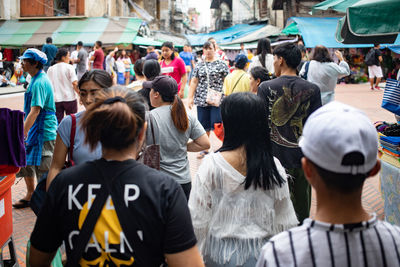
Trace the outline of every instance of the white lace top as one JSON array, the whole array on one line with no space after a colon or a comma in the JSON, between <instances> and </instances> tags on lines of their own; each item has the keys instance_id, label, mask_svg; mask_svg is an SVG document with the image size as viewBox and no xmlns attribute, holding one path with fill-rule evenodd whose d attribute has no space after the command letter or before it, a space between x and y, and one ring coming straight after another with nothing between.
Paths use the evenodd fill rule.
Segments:
<instances>
[{"instance_id":1,"label":"white lace top","mask_svg":"<svg viewBox=\"0 0 400 267\"><path fill-rule=\"evenodd\" d=\"M192 189L189 201L189 207L199 248L203 256L208 255L216 262L223 264L229 261L234 251L237 256L237 264L242 265L251 256L258 257L263 244L274 235L297 225L298 223L291 200L287 182L281 187L270 190L263 190L259 188L255 191L253 185L245 191L243 182L246 178L229 164L219 152L205 157L192 184ZM287 174L277 158L274 159L281 176L287 181Z\"/></svg>"}]
</instances>

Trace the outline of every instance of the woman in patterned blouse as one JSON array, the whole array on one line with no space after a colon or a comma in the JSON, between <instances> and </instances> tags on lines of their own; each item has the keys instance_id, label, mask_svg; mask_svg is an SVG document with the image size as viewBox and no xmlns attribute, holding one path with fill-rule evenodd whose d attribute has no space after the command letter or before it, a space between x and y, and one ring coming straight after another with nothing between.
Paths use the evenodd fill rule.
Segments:
<instances>
[{"instance_id":1,"label":"woman in patterned blouse","mask_svg":"<svg viewBox=\"0 0 400 267\"><path fill-rule=\"evenodd\" d=\"M205 42L203 46L203 53L205 56L205 60L197 64L194 70L189 91L189 108L192 108L194 103L197 107L197 111L198 119L206 131L208 136L210 135L210 131L214 129L214 123L221 123L220 107L219 106L210 105L207 101L207 93L209 88L217 91L223 93L223 85L225 77L229 74L229 69L225 62L222 61L215 58L215 46L210 42ZM203 158L209 151L202 151L198 158Z\"/></svg>"}]
</instances>

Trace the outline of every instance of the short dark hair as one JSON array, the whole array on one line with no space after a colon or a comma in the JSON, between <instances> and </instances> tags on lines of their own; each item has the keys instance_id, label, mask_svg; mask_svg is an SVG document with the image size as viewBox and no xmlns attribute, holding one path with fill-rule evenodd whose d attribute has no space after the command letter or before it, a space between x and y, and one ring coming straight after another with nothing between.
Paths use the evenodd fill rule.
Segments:
<instances>
[{"instance_id":1,"label":"short dark hair","mask_svg":"<svg viewBox=\"0 0 400 267\"><path fill-rule=\"evenodd\" d=\"M57 52L55 56L54 61L57 62L61 60L61 58L67 56L69 51L65 48L59 48L57 51Z\"/></svg>"},{"instance_id":2,"label":"short dark hair","mask_svg":"<svg viewBox=\"0 0 400 267\"><path fill-rule=\"evenodd\" d=\"M333 62L328 50L325 46L319 45L314 48L313 53L311 59L323 63L329 62Z\"/></svg>"},{"instance_id":3,"label":"short dark hair","mask_svg":"<svg viewBox=\"0 0 400 267\"><path fill-rule=\"evenodd\" d=\"M51 37L47 37L46 39L46 43L52 43L52 38Z\"/></svg>"},{"instance_id":4,"label":"short dark hair","mask_svg":"<svg viewBox=\"0 0 400 267\"><path fill-rule=\"evenodd\" d=\"M134 65L134 70L135 74L139 76L143 76L143 67L145 60L141 59L140 59L136 60L136 61Z\"/></svg>"},{"instance_id":5,"label":"short dark hair","mask_svg":"<svg viewBox=\"0 0 400 267\"><path fill-rule=\"evenodd\" d=\"M77 44L77 46L83 46L83 42L82 41L78 41Z\"/></svg>"},{"instance_id":6,"label":"short dark hair","mask_svg":"<svg viewBox=\"0 0 400 267\"><path fill-rule=\"evenodd\" d=\"M240 46L244 46L244 43L240 43Z\"/></svg>"},{"instance_id":7,"label":"short dark hair","mask_svg":"<svg viewBox=\"0 0 400 267\"><path fill-rule=\"evenodd\" d=\"M203 49L206 49L211 48L215 49L215 47L213 43L209 41L206 41L203 45Z\"/></svg>"},{"instance_id":8,"label":"short dark hair","mask_svg":"<svg viewBox=\"0 0 400 267\"><path fill-rule=\"evenodd\" d=\"M38 61L33 60L35 59L27 58L28 59L23 59L27 61L32 65L38 64L36 66L36 68L40 70L43 69L44 66L43 63L42 63Z\"/></svg>"},{"instance_id":9,"label":"short dark hair","mask_svg":"<svg viewBox=\"0 0 400 267\"><path fill-rule=\"evenodd\" d=\"M337 173L333 172L320 167L310 160L308 159L315 167L319 175L323 181L326 186L338 192L343 193L352 193L362 188L363 185L366 179L369 175L367 174L358 174L354 175L350 173L351 174L347 174Z\"/></svg>"},{"instance_id":10,"label":"short dark hair","mask_svg":"<svg viewBox=\"0 0 400 267\"><path fill-rule=\"evenodd\" d=\"M102 47L102 42L98 40L97 42L96 40L96 44L100 47Z\"/></svg>"},{"instance_id":11,"label":"short dark hair","mask_svg":"<svg viewBox=\"0 0 400 267\"><path fill-rule=\"evenodd\" d=\"M143 67L143 73L147 80L150 81L154 80L155 77L159 76L161 72L161 68L159 63L156 59L145 60Z\"/></svg>"},{"instance_id":12,"label":"short dark hair","mask_svg":"<svg viewBox=\"0 0 400 267\"><path fill-rule=\"evenodd\" d=\"M287 66L292 69L296 69L299 64L300 64L301 60L301 53L299 48L295 44L291 43L286 43L276 47L273 52L273 54L279 57L282 57L285 61Z\"/></svg>"},{"instance_id":13,"label":"short dark hair","mask_svg":"<svg viewBox=\"0 0 400 267\"><path fill-rule=\"evenodd\" d=\"M81 78L78 83L78 88L80 88L83 84L87 82L92 81L101 87L101 88L106 89L112 86L113 82L112 78L108 72L104 70L97 69L93 69L93 70L85 72L83 76Z\"/></svg>"},{"instance_id":14,"label":"short dark hair","mask_svg":"<svg viewBox=\"0 0 400 267\"><path fill-rule=\"evenodd\" d=\"M255 80L260 79L260 83L264 82L265 81L270 80L272 79L272 75L270 74L266 68L259 66L255 66L257 67L253 67L250 71L251 76L255 79Z\"/></svg>"}]
</instances>

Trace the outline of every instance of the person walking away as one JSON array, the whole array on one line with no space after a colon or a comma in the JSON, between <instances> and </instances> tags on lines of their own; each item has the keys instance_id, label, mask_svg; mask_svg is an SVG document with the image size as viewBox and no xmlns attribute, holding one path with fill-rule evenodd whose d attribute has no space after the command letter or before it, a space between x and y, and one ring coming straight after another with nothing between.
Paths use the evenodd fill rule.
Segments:
<instances>
[{"instance_id":1,"label":"person walking away","mask_svg":"<svg viewBox=\"0 0 400 267\"><path fill-rule=\"evenodd\" d=\"M184 96L184 89L186 85L187 79L187 75L184 61L180 58L175 56L174 51L174 47L172 42L164 42L161 49L162 55L160 64L161 68L161 74L170 76L174 78L178 85L178 96L182 99Z\"/></svg>"},{"instance_id":2,"label":"person walking away","mask_svg":"<svg viewBox=\"0 0 400 267\"><path fill-rule=\"evenodd\" d=\"M302 225L274 236L263 248L257 267L270 266L313 266L317 267L334 266L399 266L400 228L387 222L380 221L374 213L370 214L363 208L362 199L362 191L365 180L378 174L380 169L380 162L377 158L378 152L378 138L376 130L368 117L361 111L350 106L337 102L331 102L318 110L310 116L305 125L300 145L303 152L302 164L306 177L316 192L317 206L316 213L313 219L305 219Z\"/></svg>"},{"instance_id":3,"label":"person walking away","mask_svg":"<svg viewBox=\"0 0 400 267\"><path fill-rule=\"evenodd\" d=\"M77 50L78 52L77 57L74 61L75 64L76 62L77 80L78 78L78 82L87 70L88 53L87 52L83 46L83 45L82 41L78 41L77 46Z\"/></svg>"},{"instance_id":4,"label":"person walking away","mask_svg":"<svg viewBox=\"0 0 400 267\"><path fill-rule=\"evenodd\" d=\"M260 66L266 68L269 72L273 74L275 73L274 66L274 58L272 54L271 45L270 40L267 38L261 38L258 42L257 47L256 54L257 55L252 58L252 61L249 66L248 71L250 72L253 67Z\"/></svg>"},{"instance_id":5,"label":"person walking away","mask_svg":"<svg viewBox=\"0 0 400 267\"><path fill-rule=\"evenodd\" d=\"M90 61L93 61L93 69L104 69L103 67L104 57L104 53L102 47L102 42L100 41L96 41L94 50L94 54L91 56Z\"/></svg>"},{"instance_id":6,"label":"person walking away","mask_svg":"<svg viewBox=\"0 0 400 267\"><path fill-rule=\"evenodd\" d=\"M132 89L130 90L138 91L142 89L143 87L142 85L145 80L146 82L146 78L143 73L143 67L145 60L143 59L138 59L134 65L135 79L137 79L125 87L128 89Z\"/></svg>"},{"instance_id":7,"label":"person walking away","mask_svg":"<svg viewBox=\"0 0 400 267\"><path fill-rule=\"evenodd\" d=\"M335 89L338 79L346 76L350 75L350 68L347 62L345 61L341 52L336 49L335 54L339 60L339 64L336 64L332 59L327 48L325 46L319 45L314 48L312 56L310 62L305 63L300 71L299 75L301 76L305 75L307 80L308 81L315 84L320 88L321 94L321 98L322 106L334 100L335 96Z\"/></svg>"},{"instance_id":8,"label":"person walking away","mask_svg":"<svg viewBox=\"0 0 400 267\"><path fill-rule=\"evenodd\" d=\"M270 80L273 78L272 74L268 72L266 68L258 66L257 66L253 68L252 68L250 72L249 71L250 77L250 91L255 94L257 94L259 85L263 82L266 81Z\"/></svg>"},{"instance_id":9,"label":"person walking away","mask_svg":"<svg viewBox=\"0 0 400 267\"><path fill-rule=\"evenodd\" d=\"M51 37L47 37L46 40L46 44L43 45L42 50L46 55L47 57L47 62L44 66L43 70L46 72L51 65L54 58L58 50L56 46L52 44L52 39Z\"/></svg>"},{"instance_id":10,"label":"person walking away","mask_svg":"<svg viewBox=\"0 0 400 267\"><path fill-rule=\"evenodd\" d=\"M49 170L56 137L57 121L55 114L56 110L55 105L52 86L46 74L43 70L43 66L47 63L47 58L46 54L37 49L28 48L20 58L22 61L22 66L25 72L28 72L32 78L24 95L24 110L25 114L24 127L24 132L26 152L27 166L21 169L16 177L24 177L27 189L26 195L17 202L12 205L15 209L29 207L31 197L34 191L35 177L39 180L43 174Z\"/></svg>"},{"instance_id":11,"label":"person walking away","mask_svg":"<svg viewBox=\"0 0 400 267\"><path fill-rule=\"evenodd\" d=\"M223 90L225 95L227 96L233 93L242 92L246 92L250 91L250 80L249 76L246 71L246 66L248 62L249 62L247 57L243 54L238 54L235 59L235 70L231 73L227 75L224 81Z\"/></svg>"},{"instance_id":12,"label":"person walking away","mask_svg":"<svg viewBox=\"0 0 400 267\"><path fill-rule=\"evenodd\" d=\"M69 55L69 51L64 48L60 48L57 53L55 58L56 64L50 67L47 73L48 77L51 82L53 90L56 109L56 114L58 123L60 123L64 116L64 112L67 116L68 115L76 113L78 109L77 103L77 99L76 94L79 95L77 74L76 76L75 71L73 66L69 64L70 60Z\"/></svg>"},{"instance_id":13,"label":"person walking away","mask_svg":"<svg viewBox=\"0 0 400 267\"><path fill-rule=\"evenodd\" d=\"M221 122L221 117L219 103L216 105L207 103L207 93L209 88L214 90L223 94L223 85L225 77L230 73L228 67L223 61L216 58L215 47L212 42L205 42L203 46L203 55L205 56L205 60L197 64L193 72L193 75L189 90L188 99L188 105L190 109L192 108L194 103L197 107L197 115L198 119L204 128L208 136L210 136L210 131L214 130L214 125ZM197 156L201 160L208 152L208 150L204 150Z\"/></svg>"},{"instance_id":14,"label":"person walking away","mask_svg":"<svg viewBox=\"0 0 400 267\"><path fill-rule=\"evenodd\" d=\"M210 142L203 127L195 117L187 113L181 99L177 96L178 90L176 81L172 77L164 76L158 76L152 81L144 83L147 88L151 88L150 95L151 106L156 107L150 113L147 131L147 143L153 142L160 145L160 170L174 178L181 186L188 201L191 189L191 177L187 152L197 152L210 148ZM153 129L154 135L155 140L153 140Z\"/></svg>"},{"instance_id":15,"label":"person walking away","mask_svg":"<svg viewBox=\"0 0 400 267\"><path fill-rule=\"evenodd\" d=\"M264 100L268 114L267 118L271 129L271 138L273 155L278 158L286 170L293 178L289 183L292 200L298 219L300 222L309 217L310 206L311 202L311 188L304 176L301 166L301 161L302 153L298 145L298 142L303 130L303 126L309 116L321 106L321 96L318 86L303 79L297 76L296 69L301 60L301 52L295 44L288 43L279 46L274 49L274 63L275 73L278 78L261 83L258 90L258 95Z\"/></svg>"},{"instance_id":16,"label":"person walking away","mask_svg":"<svg viewBox=\"0 0 400 267\"><path fill-rule=\"evenodd\" d=\"M240 45L240 49L239 54L245 55L247 57L248 56L248 52L245 48L244 43L241 43Z\"/></svg>"},{"instance_id":17,"label":"person walking away","mask_svg":"<svg viewBox=\"0 0 400 267\"><path fill-rule=\"evenodd\" d=\"M158 60L159 56L155 51L155 48L153 46L149 46L148 48L147 46L147 55L145 56L145 60L149 60L151 59Z\"/></svg>"},{"instance_id":18,"label":"person walking away","mask_svg":"<svg viewBox=\"0 0 400 267\"><path fill-rule=\"evenodd\" d=\"M143 65L143 73L146 80L147 81L153 81L157 76L161 75L161 69L160 65L158 61L153 59L149 59L151 60L145 60L144 64ZM154 108L151 104L150 99L150 94L151 88L142 83L142 89L138 91L139 93L145 100L148 105L150 110Z\"/></svg>"},{"instance_id":19,"label":"person walking away","mask_svg":"<svg viewBox=\"0 0 400 267\"><path fill-rule=\"evenodd\" d=\"M106 71L100 70L91 70L83 75L78 84L80 100L86 110L91 104L95 103L95 99L101 94L103 90L105 91L113 85L113 82L110 75ZM52 161L48 174L46 182L46 188L49 189L51 183L59 172L63 169L70 147L72 120L72 116L67 116L60 123L57 130L57 134ZM76 113L75 130L75 136L73 144L73 155L72 159L75 165L79 165L89 161L101 158L101 146L99 143L93 151L92 151L85 142L85 136L80 123L85 111Z\"/></svg>"},{"instance_id":20,"label":"person walking away","mask_svg":"<svg viewBox=\"0 0 400 267\"><path fill-rule=\"evenodd\" d=\"M31 246L29 261L32 267L49 266L54 254L61 244L65 243L67 263L71 266L88 266L92 265L107 266L164 266L168 261L168 266L175 267L191 266L196 267L204 266L198 251L188 208L183 192L178 184L169 176L139 163L135 160L143 143L147 124L145 119L146 107L142 99L136 92L120 89L112 89L108 92L98 96L95 103L90 106L81 119L81 127L85 136L85 141L92 150L100 143L102 147L102 158L97 160L84 163L61 171L52 182L30 238ZM81 225L89 225L87 240L82 241L85 227ZM94 209L98 214L93 214Z\"/></svg>"},{"instance_id":21,"label":"person walking away","mask_svg":"<svg viewBox=\"0 0 400 267\"><path fill-rule=\"evenodd\" d=\"M222 147L217 152L206 156L202 162L193 181L193 187L189 202L189 207L198 244L206 265L214 267L225 266L236 266L253 267L256 263L263 244L274 235L297 225L298 221L291 201L286 174L278 159L273 157L266 118L266 111L263 100L250 92L233 94L225 98L221 105L221 113L225 131L225 135Z\"/></svg>"},{"instance_id":22,"label":"person walking away","mask_svg":"<svg viewBox=\"0 0 400 267\"><path fill-rule=\"evenodd\" d=\"M369 78L371 89L372 90L383 91L379 86L379 84L383 76L382 71L380 64L383 60L381 51L380 50L380 45L378 44L374 44L374 48L371 48L371 49L367 54L365 58L365 62L368 67ZM374 78L376 77L375 88L374 85Z\"/></svg>"},{"instance_id":23,"label":"person walking away","mask_svg":"<svg viewBox=\"0 0 400 267\"><path fill-rule=\"evenodd\" d=\"M192 70L193 70L195 66L193 54L190 51L191 46L187 44L185 45L184 46L183 51L179 53L179 57L184 61L186 69L186 73L188 77L188 81L190 82Z\"/></svg>"}]
</instances>

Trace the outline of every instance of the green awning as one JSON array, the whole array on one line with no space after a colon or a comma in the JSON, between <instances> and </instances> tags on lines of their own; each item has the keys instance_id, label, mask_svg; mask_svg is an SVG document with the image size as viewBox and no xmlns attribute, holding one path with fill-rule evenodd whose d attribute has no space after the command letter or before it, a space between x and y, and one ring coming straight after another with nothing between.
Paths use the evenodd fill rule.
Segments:
<instances>
[{"instance_id":1,"label":"green awning","mask_svg":"<svg viewBox=\"0 0 400 267\"><path fill-rule=\"evenodd\" d=\"M360 43L361 40L365 43L393 43L400 31L400 18L399 14L400 8L400 0L361 0L347 8L346 16L339 21L336 33L336 38L339 42L348 43Z\"/></svg>"},{"instance_id":2,"label":"green awning","mask_svg":"<svg viewBox=\"0 0 400 267\"><path fill-rule=\"evenodd\" d=\"M136 36L132 43L136 45L150 46L154 46L161 47L162 43L161 41L153 40L154 39L138 36Z\"/></svg>"},{"instance_id":3,"label":"green awning","mask_svg":"<svg viewBox=\"0 0 400 267\"><path fill-rule=\"evenodd\" d=\"M131 44L134 39L137 35L139 29L142 24L142 20L137 18L101 18L71 19L60 19L38 20L29 21L23 20L9 20L0 24L0 44L4 46L15 47L24 47L39 46L44 44L47 37L52 37L54 44L58 46L67 45L75 45L78 41L82 41L85 46L91 46L98 40L102 41L104 45L125 44Z\"/></svg>"},{"instance_id":4,"label":"green awning","mask_svg":"<svg viewBox=\"0 0 400 267\"><path fill-rule=\"evenodd\" d=\"M281 34L286 35L299 35L300 33L298 28L297 23L294 22L290 24L281 31Z\"/></svg>"},{"instance_id":5,"label":"green awning","mask_svg":"<svg viewBox=\"0 0 400 267\"><path fill-rule=\"evenodd\" d=\"M327 10L329 9L340 12L345 13L348 7L360 1L361 0L327 0L313 6L312 9L312 14L314 14L320 10Z\"/></svg>"}]
</instances>

